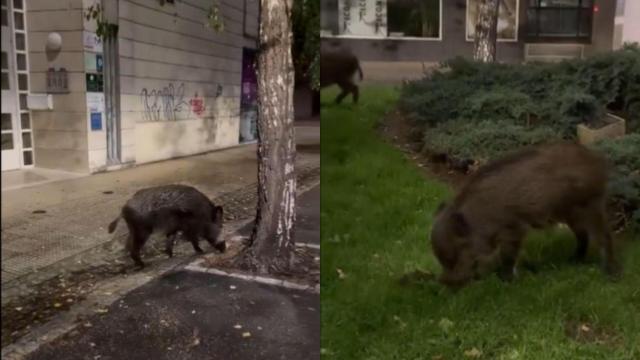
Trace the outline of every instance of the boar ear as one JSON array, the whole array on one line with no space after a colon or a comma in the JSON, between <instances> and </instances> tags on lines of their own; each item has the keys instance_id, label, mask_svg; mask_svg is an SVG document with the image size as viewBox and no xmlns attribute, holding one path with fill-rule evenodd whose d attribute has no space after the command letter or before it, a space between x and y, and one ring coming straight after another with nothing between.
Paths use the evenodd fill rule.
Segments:
<instances>
[{"instance_id":1,"label":"boar ear","mask_svg":"<svg viewBox=\"0 0 640 360\"><path fill-rule=\"evenodd\" d=\"M215 218L216 220L221 221L223 218L223 210L222 206L215 206L214 210Z\"/></svg>"},{"instance_id":2,"label":"boar ear","mask_svg":"<svg viewBox=\"0 0 640 360\"><path fill-rule=\"evenodd\" d=\"M471 231L470 226L463 214L459 212L456 212L451 215L451 219L454 227L454 232L459 236L464 237L469 235Z\"/></svg>"}]
</instances>

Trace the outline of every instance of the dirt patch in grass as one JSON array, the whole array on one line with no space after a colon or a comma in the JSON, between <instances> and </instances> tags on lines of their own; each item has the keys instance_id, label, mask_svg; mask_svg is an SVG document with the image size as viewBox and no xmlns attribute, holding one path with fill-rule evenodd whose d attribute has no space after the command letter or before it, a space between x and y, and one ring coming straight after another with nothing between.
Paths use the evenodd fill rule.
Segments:
<instances>
[{"instance_id":1,"label":"dirt patch in grass","mask_svg":"<svg viewBox=\"0 0 640 360\"><path fill-rule=\"evenodd\" d=\"M464 173L451 169L446 162L446 159L442 159L436 156L429 156L423 152L422 130L410 122L400 111L396 109L387 114L383 120L378 124L377 129L383 138L402 151L408 158L414 162L422 169L425 176L431 179L435 178L451 185L456 189L460 187L464 182L467 176Z\"/></svg>"},{"instance_id":2,"label":"dirt patch in grass","mask_svg":"<svg viewBox=\"0 0 640 360\"><path fill-rule=\"evenodd\" d=\"M595 344L609 346L620 346L623 342L622 336L613 328L603 326L599 326L587 320L576 320L574 319L565 321L564 327L565 335L569 338L577 342L587 344Z\"/></svg>"}]
</instances>

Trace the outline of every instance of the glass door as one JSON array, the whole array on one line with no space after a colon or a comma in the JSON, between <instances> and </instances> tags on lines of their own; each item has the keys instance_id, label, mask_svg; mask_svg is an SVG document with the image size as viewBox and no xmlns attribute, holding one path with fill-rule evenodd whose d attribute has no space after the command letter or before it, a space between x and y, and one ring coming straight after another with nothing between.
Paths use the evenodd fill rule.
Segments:
<instances>
[{"instance_id":1,"label":"glass door","mask_svg":"<svg viewBox=\"0 0 640 360\"><path fill-rule=\"evenodd\" d=\"M1 171L11 170L20 168L20 142L18 137L19 131L18 124L16 71L14 57L14 48L13 33L9 24L11 11L9 11L7 0L2 0L1 5L1 98Z\"/></svg>"}]
</instances>

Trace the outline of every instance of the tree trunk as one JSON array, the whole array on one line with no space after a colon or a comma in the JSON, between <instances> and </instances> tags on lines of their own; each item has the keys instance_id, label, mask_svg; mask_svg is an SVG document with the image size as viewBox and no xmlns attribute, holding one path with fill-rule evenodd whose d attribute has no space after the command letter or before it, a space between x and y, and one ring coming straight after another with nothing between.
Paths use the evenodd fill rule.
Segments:
<instances>
[{"instance_id":1,"label":"tree trunk","mask_svg":"<svg viewBox=\"0 0 640 360\"><path fill-rule=\"evenodd\" d=\"M291 54L292 35L290 15L292 0L261 0L260 17L260 52L258 56L258 152L258 205L255 223L250 241L251 245L245 255L244 261L251 270L260 273L280 272L288 270L293 263L295 212L296 178L294 169L296 153L293 120L293 105L294 71Z\"/></svg>"},{"instance_id":2,"label":"tree trunk","mask_svg":"<svg viewBox=\"0 0 640 360\"><path fill-rule=\"evenodd\" d=\"M497 25L500 0L477 0L477 16L475 29L474 48L474 59L478 61L487 62L494 62L496 55L497 29Z\"/></svg>"}]
</instances>

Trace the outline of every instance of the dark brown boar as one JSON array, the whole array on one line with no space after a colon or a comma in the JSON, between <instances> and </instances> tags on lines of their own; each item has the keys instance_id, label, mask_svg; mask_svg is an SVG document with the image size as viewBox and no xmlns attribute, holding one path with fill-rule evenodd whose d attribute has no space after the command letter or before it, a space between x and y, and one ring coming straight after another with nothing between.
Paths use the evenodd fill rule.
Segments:
<instances>
[{"instance_id":1,"label":"dark brown boar","mask_svg":"<svg viewBox=\"0 0 640 360\"><path fill-rule=\"evenodd\" d=\"M336 84L341 88L341 93L336 97L335 101L338 105L350 92L352 94L354 104L358 102L359 94L359 88L354 82L354 76L357 70L361 81L363 76L359 61L356 56L344 49L339 50L322 51L321 56L320 83L323 88L331 85Z\"/></svg>"},{"instance_id":2,"label":"dark brown boar","mask_svg":"<svg viewBox=\"0 0 640 360\"><path fill-rule=\"evenodd\" d=\"M127 241L127 249L138 268L143 268L144 264L141 259L140 252L150 235L154 232L162 232L166 235L165 252L171 257L173 253L173 246L177 232L182 232L191 243L195 251L199 253L204 252L198 245L200 236L204 238L217 250L224 252L226 248L226 243L218 239L222 227L223 217L223 208L216 205L205 195L193 187L182 185L164 185L140 190L134 194L123 207L120 216L110 223L108 229L110 234L114 231L120 218L125 218L129 231L129 237Z\"/></svg>"},{"instance_id":3,"label":"dark brown boar","mask_svg":"<svg viewBox=\"0 0 640 360\"><path fill-rule=\"evenodd\" d=\"M439 281L450 286L460 286L498 266L498 275L505 280L510 280L515 272L515 266L522 242L529 227L540 228L559 222L567 224L576 236L577 242L574 258L581 262L584 258L590 241L597 241L601 248L605 273L616 276L620 271L620 267L614 257L612 239L607 226L605 211L605 193L608 166L604 159L581 145L565 142L560 142L523 149L486 165L473 174L451 202L441 204L436 214L431 233L432 249L444 269Z\"/></svg>"}]
</instances>

